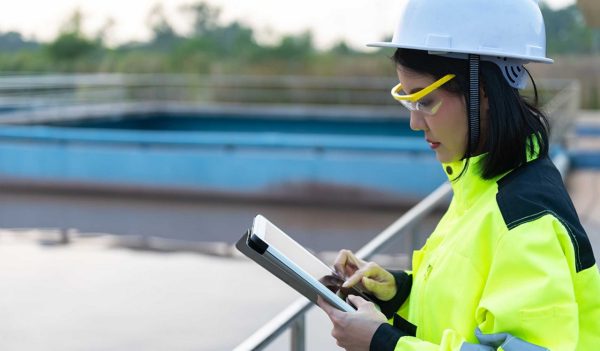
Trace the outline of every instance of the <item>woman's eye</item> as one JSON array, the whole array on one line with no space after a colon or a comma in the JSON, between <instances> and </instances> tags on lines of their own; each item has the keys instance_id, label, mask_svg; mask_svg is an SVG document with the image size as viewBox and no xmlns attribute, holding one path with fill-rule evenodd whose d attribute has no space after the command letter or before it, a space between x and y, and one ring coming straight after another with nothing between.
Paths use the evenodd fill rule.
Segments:
<instances>
[{"instance_id":1,"label":"woman's eye","mask_svg":"<svg viewBox=\"0 0 600 351\"><path fill-rule=\"evenodd\" d=\"M419 100L417 103L418 106L423 107L429 107L433 104L433 100L431 99L422 99L424 100Z\"/></svg>"}]
</instances>

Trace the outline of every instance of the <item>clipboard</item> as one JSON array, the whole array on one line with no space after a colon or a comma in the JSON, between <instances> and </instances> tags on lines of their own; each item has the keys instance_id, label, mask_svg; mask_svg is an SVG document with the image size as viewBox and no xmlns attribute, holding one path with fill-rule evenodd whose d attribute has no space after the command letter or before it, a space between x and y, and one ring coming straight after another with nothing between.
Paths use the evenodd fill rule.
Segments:
<instances>
[{"instance_id":1,"label":"clipboard","mask_svg":"<svg viewBox=\"0 0 600 351\"><path fill-rule=\"evenodd\" d=\"M355 312L356 309L335 293L335 285L340 286L343 281L333 270L268 220L263 215L257 215L254 219L252 226L235 245L238 250L314 303L317 301L317 295L321 297L333 306L344 312ZM370 298L358 289L352 289L348 294L360 295L364 298ZM332 279L337 281L332 283Z\"/></svg>"}]
</instances>

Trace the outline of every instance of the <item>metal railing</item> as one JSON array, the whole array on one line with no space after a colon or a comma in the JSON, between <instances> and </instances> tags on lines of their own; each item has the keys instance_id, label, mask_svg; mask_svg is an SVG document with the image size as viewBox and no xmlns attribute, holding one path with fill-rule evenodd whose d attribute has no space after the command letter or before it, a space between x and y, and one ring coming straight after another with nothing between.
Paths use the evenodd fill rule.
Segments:
<instances>
[{"instance_id":1,"label":"metal railing","mask_svg":"<svg viewBox=\"0 0 600 351\"><path fill-rule=\"evenodd\" d=\"M396 83L392 77L315 77L287 76L213 76L164 74L160 75L140 74L73 74L71 75L26 75L0 76L0 112L9 112L14 110L98 104L112 105L117 104L146 102L161 103L173 102L188 103L205 103L246 105L250 104L307 105L335 105L380 107L381 106L401 106L388 96L389 88ZM566 107L573 93L578 98L570 100L574 105L579 103L579 83L574 81L556 80L542 80L539 85L544 89L544 98L562 98L551 106Z\"/></svg>"},{"instance_id":2,"label":"metal railing","mask_svg":"<svg viewBox=\"0 0 600 351\"><path fill-rule=\"evenodd\" d=\"M564 145L565 138L574 125L579 110L581 93L581 85L579 81L573 80L546 80L543 85L550 88L553 93L551 98L543 105L542 109L548 117L551 125L551 143Z\"/></svg>"},{"instance_id":3,"label":"metal railing","mask_svg":"<svg viewBox=\"0 0 600 351\"><path fill-rule=\"evenodd\" d=\"M56 120L82 120L116 115L126 118L147 113L197 113L202 114L251 112L264 114L266 112L285 116L313 114L327 116L334 112L338 117L341 110L344 116L396 116L408 114L386 93L394 82L392 78L332 77L262 76L213 76L165 74L161 75L137 74L74 74L70 75L26 75L0 76L0 124L31 124L52 122Z\"/></svg>"},{"instance_id":4,"label":"metal railing","mask_svg":"<svg viewBox=\"0 0 600 351\"><path fill-rule=\"evenodd\" d=\"M372 105L396 105L385 93L394 82L392 78L332 77L267 76L212 76L169 74L76 74L72 75L0 76L0 106L29 107L44 107L71 106L75 104L84 104L115 103L149 101L207 102L211 103L260 104Z\"/></svg>"}]
</instances>

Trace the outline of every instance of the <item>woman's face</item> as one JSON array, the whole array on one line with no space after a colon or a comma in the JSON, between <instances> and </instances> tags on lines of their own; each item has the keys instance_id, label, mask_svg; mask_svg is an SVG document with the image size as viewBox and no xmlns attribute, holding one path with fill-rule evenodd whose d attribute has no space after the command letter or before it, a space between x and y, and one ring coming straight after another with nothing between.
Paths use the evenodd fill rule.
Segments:
<instances>
[{"instance_id":1,"label":"woman's face","mask_svg":"<svg viewBox=\"0 0 600 351\"><path fill-rule=\"evenodd\" d=\"M439 88L426 96L421 100L430 99L437 101L442 100L442 104L435 114L430 116L418 111L411 111L410 118L410 128L415 131L423 131L426 142L435 151L437 159L443 163L457 161L463 158L466 152L468 141L468 128L466 106L464 97ZM426 87L435 82L433 77L415 72L398 65L397 73L405 94L412 94Z\"/></svg>"}]
</instances>

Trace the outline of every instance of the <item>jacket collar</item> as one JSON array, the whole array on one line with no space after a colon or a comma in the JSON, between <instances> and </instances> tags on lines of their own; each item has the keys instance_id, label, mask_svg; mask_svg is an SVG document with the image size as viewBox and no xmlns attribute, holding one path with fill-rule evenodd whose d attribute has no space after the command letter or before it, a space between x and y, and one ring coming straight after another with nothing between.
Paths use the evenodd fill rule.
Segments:
<instances>
[{"instance_id":1,"label":"jacket collar","mask_svg":"<svg viewBox=\"0 0 600 351\"><path fill-rule=\"evenodd\" d=\"M460 212L464 211L471 207L485 192L491 186L496 183L496 179L485 180L480 175L481 165L487 154L483 154L458 161L442 164L444 171L450 182L453 190L453 203Z\"/></svg>"},{"instance_id":2,"label":"jacket collar","mask_svg":"<svg viewBox=\"0 0 600 351\"><path fill-rule=\"evenodd\" d=\"M486 157L487 153L479 155L453 162L447 163L442 163L442 165L454 192L454 197L452 202L458 207L459 211L463 211L471 207L484 193L491 186L511 171L509 171L494 178L486 180L481 177L481 167ZM539 157L540 150L539 139L539 135L533 134L529 138L533 141L533 150L527 150L527 162L531 162Z\"/></svg>"},{"instance_id":3,"label":"jacket collar","mask_svg":"<svg viewBox=\"0 0 600 351\"><path fill-rule=\"evenodd\" d=\"M453 202L459 211L463 211L469 208L484 194L487 189L496 184L498 180L512 171L509 171L492 179L486 180L481 177L481 167L488 153L486 153L458 161L442 164L444 171L450 182L454 192ZM530 162L538 158L540 150L538 137L534 133L530 137L533 141L534 145L534 149L527 152L527 162Z\"/></svg>"}]
</instances>

